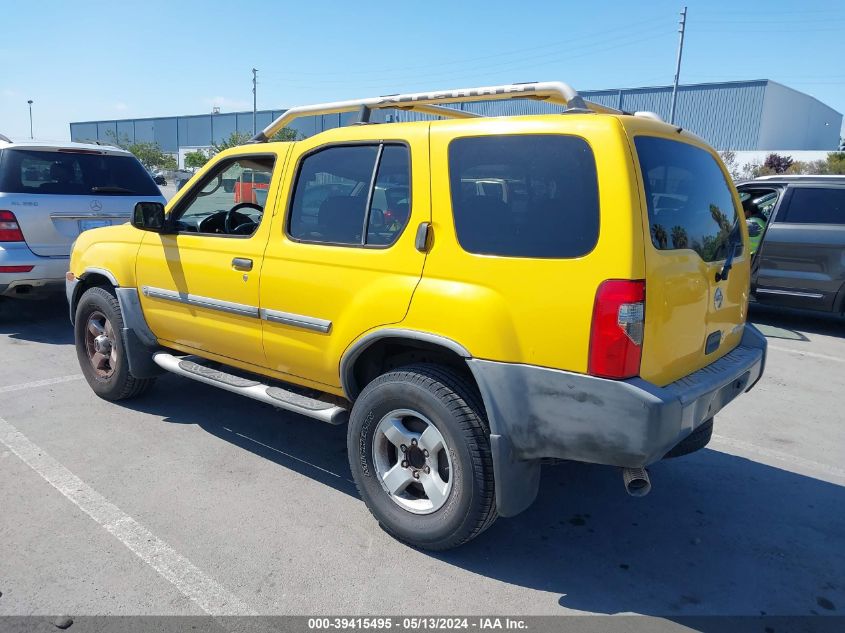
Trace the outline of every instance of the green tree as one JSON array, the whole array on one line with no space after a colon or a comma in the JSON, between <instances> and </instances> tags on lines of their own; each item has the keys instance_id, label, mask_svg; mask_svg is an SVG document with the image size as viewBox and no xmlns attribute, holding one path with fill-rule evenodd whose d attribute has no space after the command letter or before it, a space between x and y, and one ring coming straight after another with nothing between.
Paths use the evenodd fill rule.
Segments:
<instances>
[{"instance_id":1,"label":"green tree","mask_svg":"<svg viewBox=\"0 0 845 633\"><path fill-rule=\"evenodd\" d=\"M722 150L719 154L732 179L735 181L740 180L741 176L740 166L738 160L734 151L730 150Z\"/></svg>"},{"instance_id":2,"label":"green tree","mask_svg":"<svg viewBox=\"0 0 845 633\"><path fill-rule=\"evenodd\" d=\"M209 156L201 150L194 150L196 151L189 152L185 154L184 163L187 168L200 168L204 166L209 159Z\"/></svg>"},{"instance_id":3,"label":"green tree","mask_svg":"<svg viewBox=\"0 0 845 633\"><path fill-rule=\"evenodd\" d=\"M213 142L211 145L211 151L212 155L219 153L227 149L247 144L252 136L245 132L234 131L229 136L218 142Z\"/></svg>"},{"instance_id":4,"label":"green tree","mask_svg":"<svg viewBox=\"0 0 845 633\"><path fill-rule=\"evenodd\" d=\"M660 224L656 224L652 226L652 238L653 242L658 249L666 250L668 245L668 235L666 229Z\"/></svg>"},{"instance_id":5,"label":"green tree","mask_svg":"<svg viewBox=\"0 0 845 633\"><path fill-rule=\"evenodd\" d=\"M216 154L230 148L247 144L253 136L250 133L234 131L227 137L221 141L212 143L211 148L212 155ZM274 142L278 141L289 142L300 140L301 136L296 130L285 127L270 138L270 142Z\"/></svg>"},{"instance_id":6,"label":"green tree","mask_svg":"<svg viewBox=\"0 0 845 633\"><path fill-rule=\"evenodd\" d=\"M679 225L677 225L672 228L671 237L674 249L684 249L689 247L689 240L687 232L685 228Z\"/></svg>"},{"instance_id":7,"label":"green tree","mask_svg":"<svg viewBox=\"0 0 845 633\"><path fill-rule=\"evenodd\" d=\"M832 152L827 155L825 162L826 164L826 172L824 173L839 175L845 174L845 152Z\"/></svg>"},{"instance_id":8,"label":"green tree","mask_svg":"<svg viewBox=\"0 0 845 633\"><path fill-rule=\"evenodd\" d=\"M163 153L158 143L154 142L131 142L127 136L120 138L112 131L108 131L106 136L109 136L113 144L130 152L148 169L158 168L163 169L176 169L177 165L176 158L169 154Z\"/></svg>"},{"instance_id":9,"label":"green tree","mask_svg":"<svg viewBox=\"0 0 845 633\"><path fill-rule=\"evenodd\" d=\"M270 141L275 142L279 141L284 142L293 142L299 140L301 140L302 136L299 132L291 128L284 127L272 137L271 137Z\"/></svg>"}]
</instances>

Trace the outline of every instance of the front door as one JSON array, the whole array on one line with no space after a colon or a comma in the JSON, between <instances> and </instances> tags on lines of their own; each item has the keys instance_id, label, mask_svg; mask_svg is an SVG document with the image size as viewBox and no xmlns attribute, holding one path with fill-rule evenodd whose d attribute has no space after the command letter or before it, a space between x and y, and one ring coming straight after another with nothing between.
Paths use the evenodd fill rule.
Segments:
<instances>
[{"instance_id":1,"label":"front door","mask_svg":"<svg viewBox=\"0 0 845 633\"><path fill-rule=\"evenodd\" d=\"M423 269L426 254L414 248L418 224L430 221L428 127L422 125L393 136L394 126L378 126L382 140L373 141L370 126L345 128L334 135L343 141L328 144L318 137L297 143L289 160L291 176L287 176L279 199L286 202L286 217L278 214L268 243L262 273L260 295L264 332L264 346L269 369L335 388L340 387L338 360L352 341L373 328L402 321Z\"/></svg>"},{"instance_id":2,"label":"front door","mask_svg":"<svg viewBox=\"0 0 845 633\"><path fill-rule=\"evenodd\" d=\"M151 329L163 344L202 355L215 355L258 366L264 365L259 314L259 275L272 217L272 203L265 207L255 199L243 202L236 200L234 185L244 173L261 174L272 180L267 200L272 201L277 182L273 176L275 164L284 158L271 152L221 159L168 211L177 224L176 234L149 234L145 236L138 253L136 275L144 314Z\"/></svg>"}]
</instances>

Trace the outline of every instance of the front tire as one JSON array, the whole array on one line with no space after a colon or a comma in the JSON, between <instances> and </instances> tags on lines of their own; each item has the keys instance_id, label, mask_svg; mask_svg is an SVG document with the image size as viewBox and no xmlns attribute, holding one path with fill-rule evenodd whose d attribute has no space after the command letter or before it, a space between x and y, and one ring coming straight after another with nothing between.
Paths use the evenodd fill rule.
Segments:
<instances>
[{"instance_id":1,"label":"front tire","mask_svg":"<svg viewBox=\"0 0 845 633\"><path fill-rule=\"evenodd\" d=\"M351 470L360 494L370 511L388 533L413 546L430 550L446 550L468 542L489 527L497 519L494 486L494 478L487 420L477 391L466 379L451 369L436 365L420 364L389 371L368 384L356 401L351 414L347 439Z\"/></svg>"},{"instance_id":2,"label":"front tire","mask_svg":"<svg viewBox=\"0 0 845 633\"><path fill-rule=\"evenodd\" d=\"M81 369L91 389L100 397L111 401L115 401L137 397L149 389L155 379L138 379L130 373L124 342L121 333L124 325L118 301L113 293L103 287L93 287L84 292L77 305L74 324L76 350Z\"/></svg>"}]
</instances>

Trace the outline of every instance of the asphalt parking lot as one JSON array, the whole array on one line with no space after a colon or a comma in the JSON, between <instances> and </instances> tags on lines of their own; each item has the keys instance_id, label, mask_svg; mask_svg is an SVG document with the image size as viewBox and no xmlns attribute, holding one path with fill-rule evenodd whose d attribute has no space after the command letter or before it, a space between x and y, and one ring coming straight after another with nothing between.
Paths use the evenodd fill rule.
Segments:
<instances>
[{"instance_id":1,"label":"asphalt parking lot","mask_svg":"<svg viewBox=\"0 0 845 633\"><path fill-rule=\"evenodd\" d=\"M667 617L687 615L841 615L845 604L845 326L841 319L755 308L751 315L770 340L769 360L764 381L717 418L715 438L710 447L690 456L657 464L651 470L654 492L642 499L627 497L617 469L575 464L545 467L538 503L517 518L498 521L486 534L459 550L434 555L413 550L388 537L370 516L354 489L345 456L345 428L332 427L175 376L163 376L148 395L120 406L96 398L80 376L64 302L31 303L0 322L0 615L77 614L493 614L637 613Z\"/></svg>"}]
</instances>

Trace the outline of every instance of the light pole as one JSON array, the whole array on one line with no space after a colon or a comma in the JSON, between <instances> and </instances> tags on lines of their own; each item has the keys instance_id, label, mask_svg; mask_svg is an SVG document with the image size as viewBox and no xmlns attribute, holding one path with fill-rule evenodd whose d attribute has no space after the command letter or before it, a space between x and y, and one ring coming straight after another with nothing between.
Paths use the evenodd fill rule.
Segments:
<instances>
[{"instance_id":1,"label":"light pole","mask_svg":"<svg viewBox=\"0 0 845 633\"><path fill-rule=\"evenodd\" d=\"M30 131L30 138L32 139L34 138L33 134L32 113L32 108L33 100L29 99L27 102L29 106Z\"/></svg>"}]
</instances>

